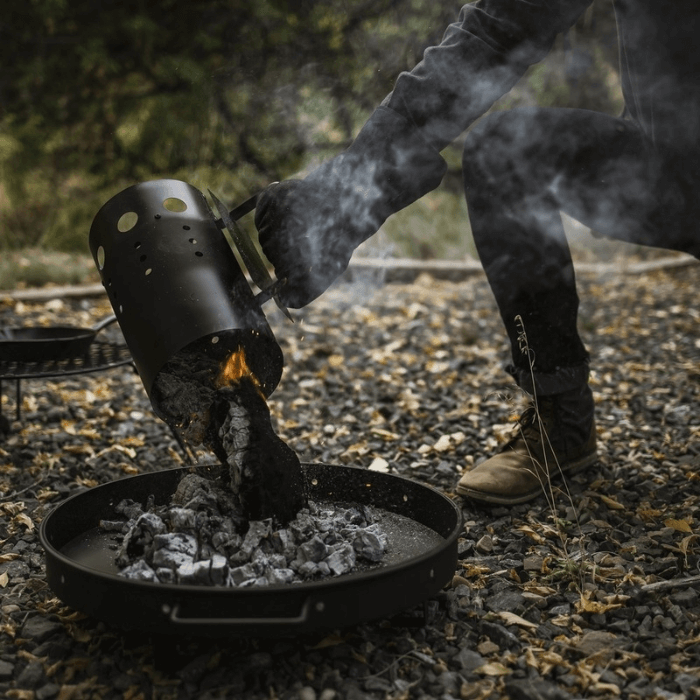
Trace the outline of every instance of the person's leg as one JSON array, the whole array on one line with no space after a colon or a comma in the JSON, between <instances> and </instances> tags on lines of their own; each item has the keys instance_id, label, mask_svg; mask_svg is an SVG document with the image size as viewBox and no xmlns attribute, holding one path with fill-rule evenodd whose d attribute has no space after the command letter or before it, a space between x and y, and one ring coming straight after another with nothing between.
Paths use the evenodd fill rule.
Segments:
<instances>
[{"instance_id":1,"label":"person's leg","mask_svg":"<svg viewBox=\"0 0 700 700\"><path fill-rule=\"evenodd\" d=\"M563 211L607 236L642 244L698 252L695 237L683 218L687 210L673 173L630 122L582 110L528 109L497 113L485 119L469 133L464 150L465 189L475 243L502 316L512 346L512 374L521 387L536 398L539 412L526 412L519 433L501 454L479 465L460 480L457 491L478 500L494 503L516 503L531 499L541 491L540 482L552 472L574 470L592 464L596 456L592 395L587 385L588 354L577 332L578 301L573 266L559 211Z\"/></svg>"}]
</instances>

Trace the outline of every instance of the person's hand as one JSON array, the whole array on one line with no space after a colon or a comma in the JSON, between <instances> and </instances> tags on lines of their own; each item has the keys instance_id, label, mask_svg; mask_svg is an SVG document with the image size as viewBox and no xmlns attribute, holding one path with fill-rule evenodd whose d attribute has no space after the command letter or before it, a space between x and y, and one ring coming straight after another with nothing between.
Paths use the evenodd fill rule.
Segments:
<instances>
[{"instance_id":1,"label":"person's hand","mask_svg":"<svg viewBox=\"0 0 700 700\"><path fill-rule=\"evenodd\" d=\"M263 251L274 267L277 278L286 281L279 293L280 303L292 308L301 308L322 294L346 269L355 246L359 243L353 227L343 218L337 190L333 192L323 185L316 186L316 178L308 180L289 180L271 185L263 191L256 205L255 223L259 233L259 240Z\"/></svg>"},{"instance_id":2,"label":"person's hand","mask_svg":"<svg viewBox=\"0 0 700 700\"><path fill-rule=\"evenodd\" d=\"M355 248L376 232L387 218L437 186L446 170L446 164L437 151L424 141L415 126L390 108L379 107L366 123L350 147L340 155L324 163L302 180L290 180L269 186L261 195L256 206L255 221L263 251L275 268L278 279L286 281L279 293L280 303L293 308L301 308L322 294L346 269Z\"/></svg>"}]
</instances>

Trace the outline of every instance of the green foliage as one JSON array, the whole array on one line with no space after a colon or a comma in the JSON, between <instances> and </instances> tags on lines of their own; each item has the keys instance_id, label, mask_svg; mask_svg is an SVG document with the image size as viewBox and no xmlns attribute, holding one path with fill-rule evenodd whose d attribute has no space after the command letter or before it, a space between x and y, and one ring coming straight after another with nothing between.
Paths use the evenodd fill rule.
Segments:
<instances>
[{"instance_id":1,"label":"green foliage","mask_svg":"<svg viewBox=\"0 0 700 700\"><path fill-rule=\"evenodd\" d=\"M83 250L91 217L108 197L134 182L161 177L176 177L217 187L233 202L270 182L295 172L311 160L335 152L350 140L358 122L384 94L399 65L411 64L429 38L411 31L406 39L399 28L408 9L425 18L443 19L433 4L400 0L340 0L287 2L283 0L156 0L152 2L103 2L96 0L6 0L3 13L12 21L0 26L0 247L40 245ZM384 30L391 34L389 45L381 41ZM415 24L417 18L409 12L407 24Z\"/></svg>"},{"instance_id":2,"label":"green foliage","mask_svg":"<svg viewBox=\"0 0 700 700\"><path fill-rule=\"evenodd\" d=\"M109 197L135 182L164 177L181 178L204 190L209 186L233 205L272 181L288 177L345 148L373 108L391 89L399 71L414 67L426 46L438 42L448 23L456 17L459 3L435 3L425 0L167 0L108 2L100 0L6 0L2 9L9 20L0 25L0 249L36 246L85 252L89 225L95 213ZM551 80L534 71L522 94L552 104L571 96L570 87L564 95L560 76ZM444 191L459 192L458 180L447 178ZM452 245L430 244L431 255L450 250ZM425 251L425 246L408 242L405 250ZM459 172L458 157L449 156L452 170Z\"/></svg>"}]
</instances>

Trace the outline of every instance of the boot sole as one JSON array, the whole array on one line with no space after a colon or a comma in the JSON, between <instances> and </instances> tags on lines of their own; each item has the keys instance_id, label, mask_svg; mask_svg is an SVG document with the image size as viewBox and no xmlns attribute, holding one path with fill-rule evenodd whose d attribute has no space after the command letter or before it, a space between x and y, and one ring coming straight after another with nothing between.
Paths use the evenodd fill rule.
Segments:
<instances>
[{"instance_id":1,"label":"boot sole","mask_svg":"<svg viewBox=\"0 0 700 700\"><path fill-rule=\"evenodd\" d=\"M490 505L516 505L524 503L534 499L543 493L543 489L540 485L534 490L524 493L507 496L500 494L478 491L463 487L458 484L455 490L458 495L468 498L472 501L479 503ZM575 474L592 465L598 460L598 453L596 449L594 452L585 455L575 460L556 470L556 473L552 474L550 478L560 478L564 475L568 475Z\"/></svg>"}]
</instances>

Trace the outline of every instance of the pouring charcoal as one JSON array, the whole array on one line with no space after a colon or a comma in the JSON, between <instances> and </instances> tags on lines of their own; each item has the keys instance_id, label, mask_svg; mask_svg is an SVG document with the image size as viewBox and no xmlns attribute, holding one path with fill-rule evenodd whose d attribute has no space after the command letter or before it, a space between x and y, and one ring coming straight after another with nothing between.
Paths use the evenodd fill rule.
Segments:
<instances>
[{"instance_id":1,"label":"pouring charcoal","mask_svg":"<svg viewBox=\"0 0 700 700\"><path fill-rule=\"evenodd\" d=\"M260 305L280 286L270 276L252 241L236 219L255 208L257 195L230 212L211 194L221 217L217 219L201 191L182 181L164 179L135 184L109 200L96 215L90 230L90 248L135 365L157 415L191 445L204 445L222 461L207 475L228 492L240 508L242 519L271 518L286 524L307 502L300 461L274 432L266 400L281 378L284 357ZM254 284L266 296L257 298L222 228L227 227Z\"/></svg>"},{"instance_id":2,"label":"pouring charcoal","mask_svg":"<svg viewBox=\"0 0 700 700\"><path fill-rule=\"evenodd\" d=\"M256 378L247 365L243 348L239 348L220 366L209 358L188 353L174 358L155 381L160 410L168 416L168 420L191 444L203 444L214 453L221 465L211 469L211 475L218 485L232 494L245 521L270 518L283 525L289 522L307 503L303 471L297 455L274 431L269 408Z\"/></svg>"},{"instance_id":3,"label":"pouring charcoal","mask_svg":"<svg viewBox=\"0 0 700 700\"><path fill-rule=\"evenodd\" d=\"M294 518L300 509L306 505L303 476L300 462L294 451L274 433L267 403L251 378L244 376L236 387L227 387L219 390L213 408L208 441L218 458L227 465L231 491L237 496L247 519L260 520L271 517L283 524Z\"/></svg>"}]
</instances>

